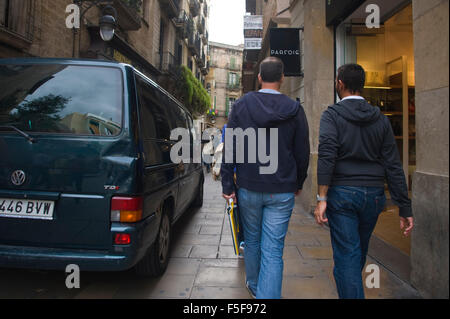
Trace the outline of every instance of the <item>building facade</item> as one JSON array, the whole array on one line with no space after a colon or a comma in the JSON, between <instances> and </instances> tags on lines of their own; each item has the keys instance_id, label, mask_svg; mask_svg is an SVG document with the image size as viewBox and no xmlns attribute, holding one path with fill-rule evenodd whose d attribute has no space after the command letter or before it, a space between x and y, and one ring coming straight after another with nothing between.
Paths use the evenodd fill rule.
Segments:
<instances>
[{"instance_id":1,"label":"building facade","mask_svg":"<svg viewBox=\"0 0 450 319\"><path fill-rule=\"evenodd\" d=\"M101 2L96 6L91 6L93 1L84 1L60 0L55 1L35 0L0 0L0 58L29 56L34 57L83 58L112 60L131 64L156 81L170 92L174 91L177 70L180 65L188 66L196 78L203 83L208 72L207 56L208 52L208 30L209 0L110 0L117 13L116 19L118 23L114 37L110 42L103 41L99 34L99 19L107 2ZM66 21L73 11L66 11L69 5L75 3L80 5L81 22L79 29L67 28Z\"/></svg>"},{"instance_id":2,"label":"building facade","mask_svg":"<svg viewBox=\"0 0 450 319\"><path fill-rule=\"evenodd\" d=\"M210 58L210 71L206 79L206 86L210 94L212 102L212 108L215 114L214 123L216 127L221 129L228 120L228 116L232 109L234 102L242 96L242 83L241 78L242 74L243 46L235 46L213 42L209 42Z\"/></svg>"},{"instance_id":3,"label":"building facade","mask_svg":"<svg viewBox=\"0 0 450 319\"><path fill-rule=\"evenodd\" d=\"M448 1L360 0L292 0L288 1L272 0L247 0L247 11L251 14L264 14L264 36L261 50L257 54L244 52L244 92L257 89L257 64L269 55L270 41L267 35L270 28L290 27L303 29L300 33L301 62L303 76L287 78L282 87L282 92L301 101L309 121L311 150L309 176L300 200L305 210L312 212L316 204L317 182L316 176L320 119L327 107L337 101L334 84L337 68L346 63L357 63L362 65L368 74L363 95L371 104L379 106L391 122L409 185L416 225L411 238L403 238L398 227L398 212L394 204L389 199L386 210L381 214L371 245L370 255L382 263L401 278L414 286L426 298L448 298L449 206L448 186L449 154L448 85L449 53L448 49L449 33ZM380 26L368 29L366 22L373 9L370 5L376 5L380 19Z\"/></svg>"}]
</instances>

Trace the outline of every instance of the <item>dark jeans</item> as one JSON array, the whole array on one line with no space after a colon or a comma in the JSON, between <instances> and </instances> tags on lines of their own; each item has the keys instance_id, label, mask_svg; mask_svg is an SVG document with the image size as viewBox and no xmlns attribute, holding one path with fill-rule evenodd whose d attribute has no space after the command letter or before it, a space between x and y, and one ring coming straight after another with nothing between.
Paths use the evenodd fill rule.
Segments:
<instances>
[{"instance_id":1,"label":"dark jeans","mask_svg":"<svg viewBox=\"0 0 450 319\"><path fill-rule=\"evenodd\" d=\"M365 298L362 280L362 274L366 261L370 238L376 225L379 215L383 211L386 201L385 193L383 188L375 187L358 187L334 186L329 189L326 215L329 221L330 228L334 262L334 275L337 287L339 298L346 299L363 299Z\"/></svg>"}]
</instances>

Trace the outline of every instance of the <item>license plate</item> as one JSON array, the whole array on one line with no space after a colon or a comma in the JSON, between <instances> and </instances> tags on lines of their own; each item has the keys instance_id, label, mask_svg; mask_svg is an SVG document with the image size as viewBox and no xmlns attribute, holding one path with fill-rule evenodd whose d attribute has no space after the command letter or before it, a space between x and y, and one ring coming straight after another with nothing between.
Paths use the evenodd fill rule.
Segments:
<instances>
[{"instance_id":1,"label":"license plate","mask_svg":"<svg viewBox=\"0 0 450 319\"><path fill-rule=\"evenodd\" d=\"M0 217L21 218L39 219L52 220L54 211L54 202L52 201L33 200L13 199L8 199L0 198Z\"/></svg>"}]
</instances>

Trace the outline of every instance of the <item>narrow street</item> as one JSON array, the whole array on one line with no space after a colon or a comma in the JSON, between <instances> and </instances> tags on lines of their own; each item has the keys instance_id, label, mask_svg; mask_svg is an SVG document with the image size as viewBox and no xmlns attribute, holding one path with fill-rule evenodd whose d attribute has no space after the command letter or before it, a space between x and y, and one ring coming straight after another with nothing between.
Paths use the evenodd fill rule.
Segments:
<instances>
[{"instance_id":1,"label":"narrow street","mask_svg":"<svg viewBox=\"0 0 450 319\"><path fill-rule=\"evenodd\" d=\"M225 213L220 183L212 180L211 175L206 175L204 208L189 211L173 228L173 235L171 258L167 272L160 278L144 279L136 276L133 270L119 273L107 273L81 272L81 289L67 289L65 285L65 274L60 271L39 271L8 269L0 269L0 298L65 298L88 299L134 298L141 299L151 298L178 299L250 299L245 286L244 260L235 256L233 251L228 219ZM308 214L300 211L296 208L290 222L284 256L285 262L283 292L283 299L336 299L337 294L332 273L333 262L328 229L316 225L314 219ZM419 298L417 292L380 265L381 278L379 289L366 289L367 298L374 299L407 298ZM367 263L375 263L369 258Z\"/></svg>"}]
</instances>

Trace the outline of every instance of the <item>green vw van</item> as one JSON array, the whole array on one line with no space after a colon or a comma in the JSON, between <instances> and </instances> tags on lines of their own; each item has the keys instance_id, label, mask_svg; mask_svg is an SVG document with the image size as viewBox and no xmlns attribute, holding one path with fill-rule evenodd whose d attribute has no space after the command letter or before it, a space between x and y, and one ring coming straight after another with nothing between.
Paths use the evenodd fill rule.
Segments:
<instances>
[{"instance_id":1,"label":"green vw van","mask_svg":"<svg viewBox=\"0 0 450 319\"><path fill-rule=\"evenodd\" d=\"M171 233L171 227L189 207L202 205L204 176L201 164L185 161L178 164L171 161L170 152L176 141L170 141L170 132L176 128L184 128L190 131L192 144L196 139L193 118L181 104L153 81L129 65L104 61L25 58L0 60L0 267L51 269L63 269L70 264L77 264L82 271L120 271L134 267L139 274L157 276L164 272L168 264Z\"/></svg>"}]
</instances>

